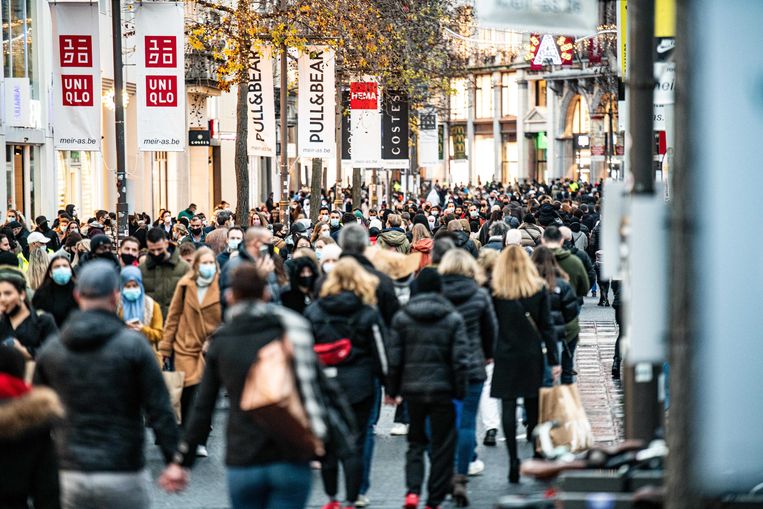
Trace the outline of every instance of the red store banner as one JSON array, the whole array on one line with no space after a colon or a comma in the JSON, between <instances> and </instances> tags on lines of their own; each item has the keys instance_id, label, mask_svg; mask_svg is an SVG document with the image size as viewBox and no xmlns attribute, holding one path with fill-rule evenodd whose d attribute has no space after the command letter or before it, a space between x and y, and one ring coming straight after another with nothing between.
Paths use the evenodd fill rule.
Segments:
<instances>
[{"instance_id":1,"label":"red store banner","mask_svg":"<svg viewBox=\"0 0 763 509\"><path fill-rule=\"evenodd\" d=\"M101 151L101 88L99 38L99 12L97 3L83 2L50 3L53 31L53 107L52 118L55 148L59 150Z\"/></svg>"},{"instance_id":2,"label":"red store banner","mask_svg":"<svg viewBox=\"0 0 763 509\"><path fill-rule=\"evenodd\" d=\"M567 36L556 36L548 34L531 34L529 50L525 56L525 60L530 63L531 70L542 70L544 66L553 65L572 65L575 51L575 38Z\"/></svg>"},{"instance_id":3,"label":"red store banner","mask_svg":"<svg viewBox=\"0 0 763 509\"><path fill-rule=\"evenodd\" d=\"M184 53L184 11L182 3L170 2L142 2L137 9L135 26L137 31L136 57L137 76L136 83L138 107L137 116L138 145L140 151L184 151L186 141L185 94Z\"/></svg>"}]
</instances>

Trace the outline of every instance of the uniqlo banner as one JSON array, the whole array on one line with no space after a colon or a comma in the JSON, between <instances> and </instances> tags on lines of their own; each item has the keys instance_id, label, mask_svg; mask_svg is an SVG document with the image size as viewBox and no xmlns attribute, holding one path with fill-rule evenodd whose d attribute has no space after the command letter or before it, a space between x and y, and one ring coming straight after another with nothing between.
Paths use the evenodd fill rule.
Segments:
<instances>
[{"instance_id":1,"label":"uniqlo banner","mask_svg":"<svg viewBox=\"0 0 763 509\"><path fill-rule=\"evenodd\" d=\"M82 2L50 3L53 31L53 127L55 148L60 150L101 151L101 84L99 38L99 16L98 3Z\"/></svg>"},{"instance_id":2,"label":"uniqlo banner","mask_svg":"<svg viewBox=\"0 0 763 509\"><path fill-rule=\"evenodd\" d=\"M248 156L263 156L267 157L276 155L276 133L274 98L272 46L265 46L258 51L253 49L249 57L247 92L248 124L247 139Z\"/></svg>"},{"instance_id":3,"label":"uniqlo banner","mask_svg":"<svg viewBox=\"0 0 763 509\"><path fill-rule=\"evenodd\" d=\"M307 46L304 52L300 54L298 62L299 79L298 98L298 140L300 156L305 157L329 158L334 156L336 146L335 137L335 58L333 50L325 46Z\"/></svg>"},{"instance_id":4,"label":"uniqlo banner","mask_svg":"<svg viewBox=\"0 0 763 509\"><path fill-rule=\"evenodd\" d=\"M359 168L380 168L382 164L381 143L381 115L379 109L379 96L378 83L371 81L366 82L351 82L350 87L351 129L352 143L352 166Z\"/></svg>"},{"instance_id":5,"label":"uniqlo banner","mask_svg":"<svg viewBox=\"0 0 763 509\"><path fill-rule=\"evenodd\" d=\"M382 114L382 151L383 167L393 169L409 168L409 143L408 139L409 133L409 110L407 97L401 91L386 91L383 95Z\"/></svg>"},{"instance_id":6,"label":"uniqlo banner","mask_svg":"<svg viewBox=\"0 0 763 509\"><path fill-rule=\"evenodd\" d=\"M438 133L437 115L434 109L420 113L419 118L418 155L418 160L419 166L431 167L439 164Z\"/></svg>"},{"instance_id":7,"label":"uniqlo banner","mask_svg":"<svg viewBox=\"0 0 763 509\"><path fill-rule=\"evenodd\" d=\"M184 30L184 12L183 3L169 2L143 2L138 5L135 19L136 35L136 64L137 72L136 81L138 146L140 151L184 151L187 133L185 113Z\"/></svg>"}]
</instances>

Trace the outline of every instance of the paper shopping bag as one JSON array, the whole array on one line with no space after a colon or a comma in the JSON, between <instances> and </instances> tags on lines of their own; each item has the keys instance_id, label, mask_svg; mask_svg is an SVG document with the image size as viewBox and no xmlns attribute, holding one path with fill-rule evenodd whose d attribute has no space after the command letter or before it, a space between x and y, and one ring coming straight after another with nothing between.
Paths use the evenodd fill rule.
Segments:
<instances>
[{"instance_id":1,"label":"paper shopping bag","mask_svg":"<svg viewBox=\"0 0 763 509\"><path fill-rule=\"evenodd\" d=\"M178 424L180 424L182 420L181 415L181 398L184 386L184 372L180 371L164 371L162 372L167 389L169 393L172 406Z\"/></svg>"},{"instance_id":2,"label":"paper shopping bag","mask_svg":"<svg viewBox=\"0 0 763 509\"><path fill-rule=\"evenodd\" d=\"M594 440L591 426L581 401L580 395L576 384L563 384L548 388L540 388L539 413L539 422L556 421L560 425L551 430L551 438L554 446L566 446L573 452L579 452L590 448L593 444Z\"/></svg>"}]
</instances>

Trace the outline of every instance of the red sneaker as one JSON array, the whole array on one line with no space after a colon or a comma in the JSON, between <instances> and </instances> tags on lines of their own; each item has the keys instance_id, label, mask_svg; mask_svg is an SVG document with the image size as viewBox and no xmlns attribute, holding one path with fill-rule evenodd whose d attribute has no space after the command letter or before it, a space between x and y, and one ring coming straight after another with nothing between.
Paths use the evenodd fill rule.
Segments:
<instances>
[{"instance_id":1,"label":"red sneaker","mask_svg":"<svg viewBox=\"0 0 763 509\"><path fill-rule=\"evenodd\" d=\"M342 509L341 506L340 502L336 501L329 501L328 503L324 505L322 509Z\"/></svg>"},{"instance_id":2,"label":"red sneaker","mask_svg":"<svg viewBox=\"0 0 763 509\"><path fill-rule=\"evenodd\" d=\"M403 508L404 509L417 509L419 502L419 495L414 493L408 493L405 498L405 502Z\"/></svg>"}]
</instances>

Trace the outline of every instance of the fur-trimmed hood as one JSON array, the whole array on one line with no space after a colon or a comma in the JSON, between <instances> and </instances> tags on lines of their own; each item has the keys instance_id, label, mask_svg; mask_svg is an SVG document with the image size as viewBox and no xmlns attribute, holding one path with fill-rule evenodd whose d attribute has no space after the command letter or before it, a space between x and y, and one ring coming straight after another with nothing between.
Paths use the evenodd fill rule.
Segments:
<instances>
[{"instance_id":1,"label":"fur-trimmed hood","mask_svg":"<svg viewBox=\"0 0 763 509\"><path fill-rule=\"evenodd\" d=\"M49 425L64 416L64 409L58 397L54 391L46 387L33 387L30 391L19 397L0 401L0 440L9 440L16 439L27 431Z\"/></svg>"}]
</instances>

